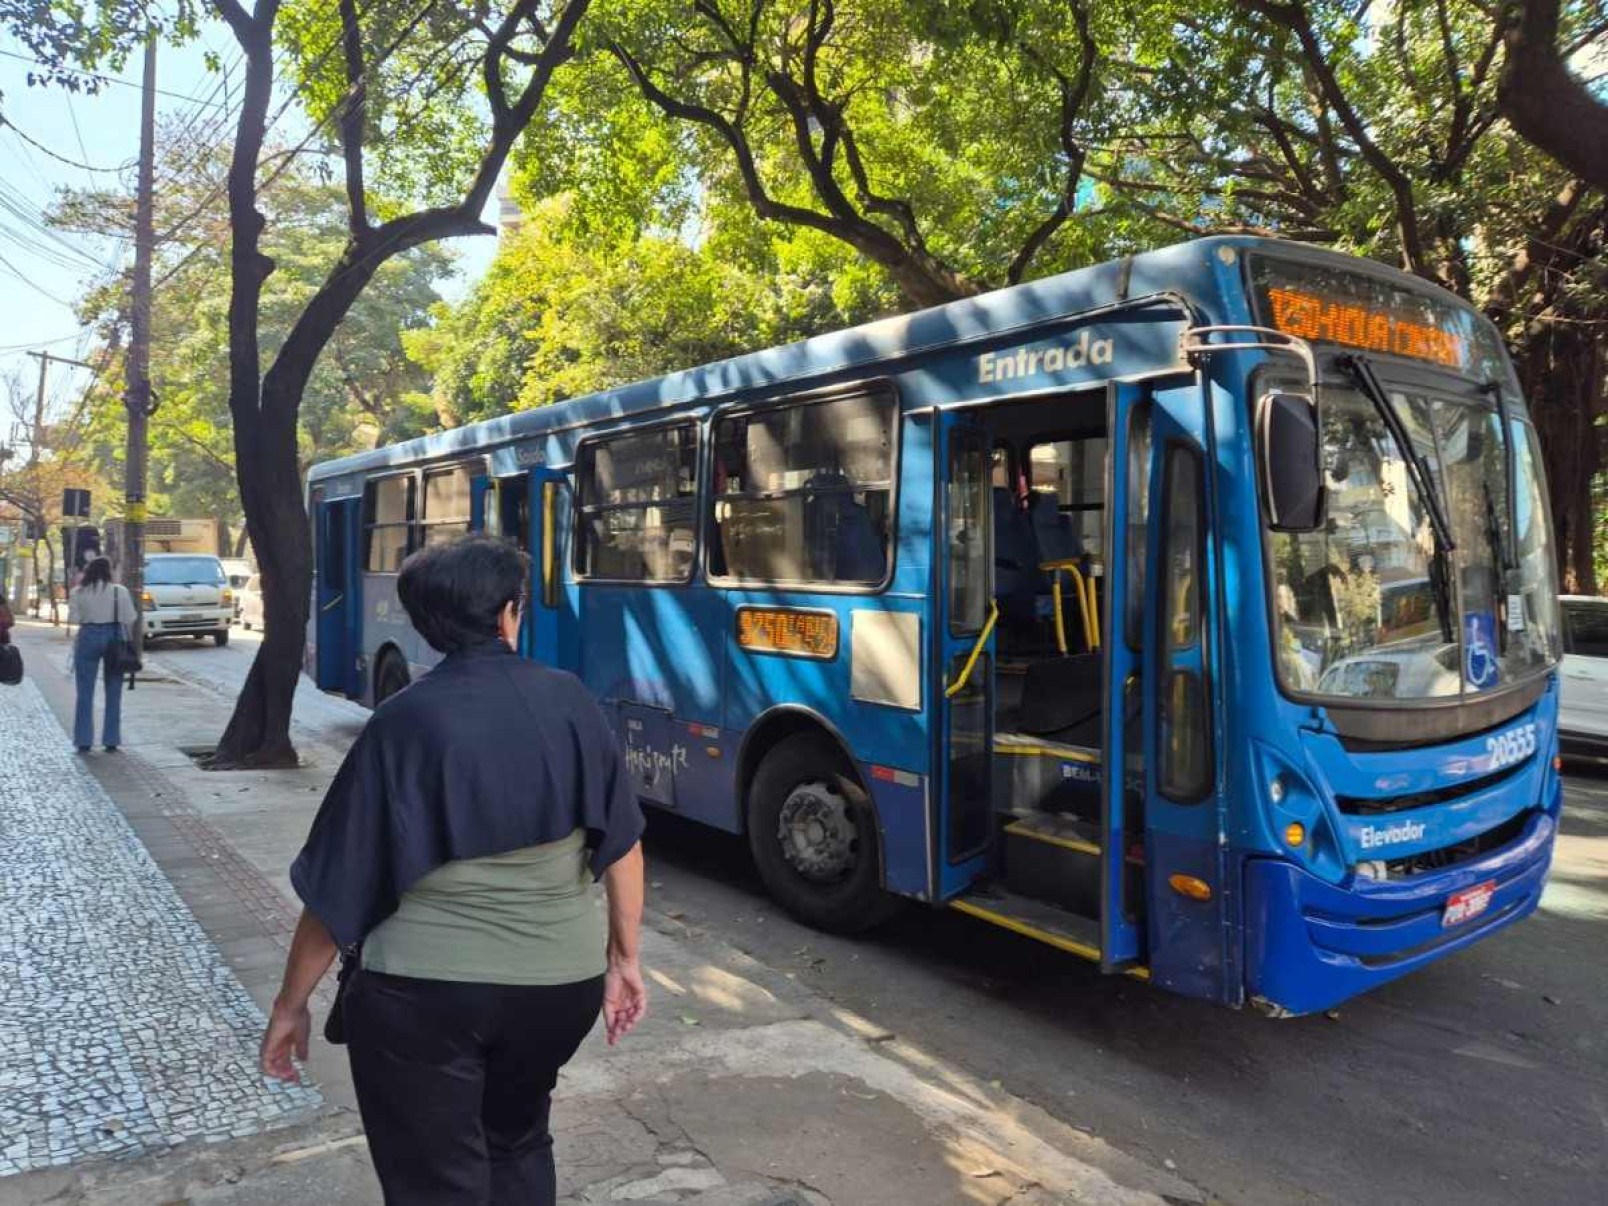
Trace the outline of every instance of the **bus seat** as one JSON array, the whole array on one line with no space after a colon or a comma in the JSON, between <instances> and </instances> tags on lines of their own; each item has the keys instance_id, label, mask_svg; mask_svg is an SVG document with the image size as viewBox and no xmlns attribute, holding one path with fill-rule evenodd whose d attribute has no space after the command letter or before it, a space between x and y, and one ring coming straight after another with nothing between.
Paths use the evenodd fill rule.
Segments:
<instances>
[{"instance_id":1,"label":"bus seat","mask_svg":"<svg viewBox=\"0 0 1608 1206\"><path fill-rule=\"evenodd\" d=\"M880 582L885 575L887 563L886 552L869 513L848 491L849 479L842 474L826 472L813 475L805 488L822 492L808 496L810 504L806 528L809 560L816 565L821 576L835 581Z\"/></svg>"},{"instance_id":2,"label":"bus seat","mask_svg":"<svg viewBox=\"0 0 1608 1206\"><path fill-rule=\"evenodd\" d=\"M1048 736L1075 729L1086 729L1097 735L1099 726L1089 724L1103 713L1103 657L1098 653L1086 653L1034 661L1027 666L1017 727L1020 731L1037 736Z\"/></svg>"},{"instance_id":3,"label":"bus seat","mask_svg":"<svg viewBox=\"0 0 1608 1206\"><path fill-rule=\"evenodd\" d=\"M992 499L995 570L995 594L1003 617L1010 622L1033 621L1036 614L1036 597L1039 574L1037 553L1030 524L1009 489L995 486Z\"/></svg>"},{"instance_id":4,"label":"bus seat","mask_svg":"<svg viewBox=\"0 0 1608 1206\"><path fill-rule=\"evenodd\" d=\"M1032 526L1042 562L1067 560L1082 557L1084 550L1070 517L1060 510L1056 496L1048 491L1034 490L1029 496L1028 516Z\"/></svg>"}]
</instances>

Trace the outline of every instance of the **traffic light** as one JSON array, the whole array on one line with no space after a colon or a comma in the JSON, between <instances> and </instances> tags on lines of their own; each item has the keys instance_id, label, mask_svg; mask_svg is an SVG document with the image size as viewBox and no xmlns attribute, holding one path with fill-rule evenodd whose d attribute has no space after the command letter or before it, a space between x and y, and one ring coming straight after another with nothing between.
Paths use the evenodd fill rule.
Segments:
<instances>
[{"instance_id":1,"label":"traffic light","mask_svg":"<svg viewBox=\"0 0 1608 1206\"><path fill-rule=\"evenodd\" d=\"M102 555L101 533L94 526L82 525L77 528L75 546L77 567L81 568L91 560Z\"/></svg>"},{"instance_id":2,"label":"traffic light","mask_svg":"<svg viewBox=\"0 0 1608 1206\"><path fill-rule=\"evenodd\" d=\"M90 560L101 555L101 537L98 528L86 525L80 525L75 527L63 526L61 530L62 548L69 557L74 570L82 570Z\"/></svg>"}]
</instances>

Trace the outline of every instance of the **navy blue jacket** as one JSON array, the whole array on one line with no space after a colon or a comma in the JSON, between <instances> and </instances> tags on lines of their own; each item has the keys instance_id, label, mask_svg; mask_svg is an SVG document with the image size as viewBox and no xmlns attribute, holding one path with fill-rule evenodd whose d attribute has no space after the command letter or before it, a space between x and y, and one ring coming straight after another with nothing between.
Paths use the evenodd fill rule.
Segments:
<instances>
[{"instance_id":1,"label":"navy blue jacket","mask_svg":"<svg viewBox=\"0 0 1608 1206\"><path fill-rule=\"evenodd\" d=\"M520 658L499 640L450 655L424 677L378 706L332 782L290 875L298 896L344 949L357 943L395 911L403 893L424 876L450 861L486 857L563 838L584 827L595 877L633 848L643 832L644 819L613 734L600 709L576 677Z\"/></svg>"}]
</instances>

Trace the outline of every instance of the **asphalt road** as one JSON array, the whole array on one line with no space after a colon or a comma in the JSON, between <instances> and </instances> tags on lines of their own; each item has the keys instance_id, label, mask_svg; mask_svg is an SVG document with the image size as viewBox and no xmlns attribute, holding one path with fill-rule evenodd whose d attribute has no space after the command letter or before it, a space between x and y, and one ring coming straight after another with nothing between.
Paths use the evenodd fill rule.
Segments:
<instances>
[{"instance_id":1,"label":"asphalt road","mask_svg":"<svg viewBox=\"0 0 1608 1206\"><path fill-rule=\"evenodd\" d=\"M1131 980L1105 977L1075 958L955 913L912 908L874 935L850 941L822 935L790 921L762 892L742 842L659 815L649 833L651 904L693 928L708 931L924 1048L1141 1158L1168 1167L1229 1202L1545 1203L1608 1202L1608 777L1572 773L1553 877L1540 914L1476 947L1346 1006L1337 1016L1276 1021L1181 999ZM157 663L224 688L243 679L253 645L239 637L226 649L178 644L156 652ZM354 709L313 693L297 696L299 725L353 724Z\"/></svg>"}]
</instances>

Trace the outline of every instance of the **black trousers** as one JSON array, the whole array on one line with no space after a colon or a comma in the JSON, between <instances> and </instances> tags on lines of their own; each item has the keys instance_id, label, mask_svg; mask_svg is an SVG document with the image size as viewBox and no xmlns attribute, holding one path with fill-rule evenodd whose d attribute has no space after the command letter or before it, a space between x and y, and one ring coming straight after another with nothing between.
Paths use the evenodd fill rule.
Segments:
<instances>
[{"instance_id":1,"label":"black trousers","mask_svg":"<svg viewBox=\"0 0 1608 1206\"><path fill-rule=\"evenodd\" d=\"M556 1177L549 1126L550 1097L560 1068L570 1059L599 1016L603 992L603 977L565 985L517 986L426 980L359 970L349 989L345 1003L349 1054L362 1119L387 1206L552 1206L556 1199Z\"/></svg>"}]
</instances>

